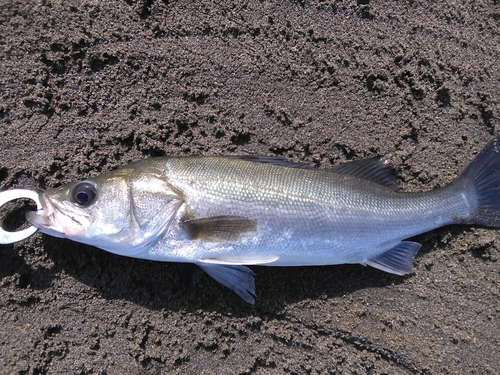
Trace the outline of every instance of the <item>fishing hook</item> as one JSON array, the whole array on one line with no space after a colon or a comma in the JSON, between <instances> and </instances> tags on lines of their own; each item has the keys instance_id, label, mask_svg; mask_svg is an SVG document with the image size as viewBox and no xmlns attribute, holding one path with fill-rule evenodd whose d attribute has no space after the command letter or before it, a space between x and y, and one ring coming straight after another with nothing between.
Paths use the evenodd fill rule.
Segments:
<instances>
[{"instance_id":1,"label":"fishing hook","mask_svg":"<svg viewBox=\"0 0 500 375\"><path fill-rule=\"evenodd\" d=\"M37 192L31 190L19 189L13 189L6 191L0 192L0 208L9 202L15 200L25 198L33 200L36 203L38 211L43 209L40 201ZM0 223L0 244L9 244L24 240L34 234L37 230L37 227L31 226L23 230L15 232L11 232L4 230Z\"/></svg>"}]
</instances>

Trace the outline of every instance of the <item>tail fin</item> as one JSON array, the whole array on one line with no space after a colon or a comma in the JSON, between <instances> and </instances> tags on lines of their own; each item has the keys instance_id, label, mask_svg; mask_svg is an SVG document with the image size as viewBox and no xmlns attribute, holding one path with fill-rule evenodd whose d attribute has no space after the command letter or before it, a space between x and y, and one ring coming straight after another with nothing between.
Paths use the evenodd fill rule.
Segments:
<instances>
[{"instance_id":1,"label":"tail fin","mask_svg":"<svg viewBox=\"0 0 500 375\"><path fill-rule=\"evenodd\" d=\"M500 227L500 135L497 135L481 150L465 169L457 178L454 183L459 183L464 185L467 190L472 193L473 200L475 200L474 209L467 221L472 224L478 224L487 226Z\"/></svg>"}]
</instances>

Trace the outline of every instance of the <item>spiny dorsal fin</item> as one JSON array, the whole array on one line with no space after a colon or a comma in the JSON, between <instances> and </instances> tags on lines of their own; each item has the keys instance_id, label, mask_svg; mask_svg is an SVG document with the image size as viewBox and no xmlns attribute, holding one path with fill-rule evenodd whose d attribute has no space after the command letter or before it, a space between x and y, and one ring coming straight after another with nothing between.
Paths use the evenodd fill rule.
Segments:
<instances>
[{"instance_id":1,"label":"spiny dorsal fin","mask_svg":"<svg viewBox=\"0 0 500 375\"><path fill-rule=\"evenodd\" d=\"M348 175L376 183L392 189L397 189L397 180L394 173L394 167L388 160L381 158L376 157L372 158L357 160L336 166L328 170L336 173Z\"/></svg>"},{"instance_id":2,"label":"spiny dorsal fin","mask_svg":"<svg viewBox=\"0 0 500 375\"><path fill-rule=\"evenodd\" d=\"M372 158L357 160L346 163L327 169L318 169L322 171L329 171L355 177L376 183L392 189L397 189L397 180L395 176L393 165L388 160L377 157ZM246 155L248 156L227 156L232 158L255 162L293 168L298 168L313 169L312 165L307 163L297 163L286 160L280 157L258 156Z\"/></svg>"},{"instance_id":3,"label":"spiny dorsal fin","mask_svg":"<svg viewBox=\"0 0 500 375\"><path fill-rule=\"evenodd\" d=\"M184 221L183 225L190 238L194 240L216 241L231 241L236 240L245 234L255 231L257 224L255 220L240 216L216 216L204 218L194 219Z\"/></svg>"},{"instance_id":4,"label":"spiny dorsal fin","mask_svg":"<svg viewBox=\"0 0 500 375\"><path fill-rule=\"evenodd\" d=\"M227 158L239 159L247 161L255 162L260 163L286 167L293 168L311 168L311 165L307 163L298 163L291 161L285 159L281 157L265 156L243 155L228 155Z\"/></svg>"}]
</instances>

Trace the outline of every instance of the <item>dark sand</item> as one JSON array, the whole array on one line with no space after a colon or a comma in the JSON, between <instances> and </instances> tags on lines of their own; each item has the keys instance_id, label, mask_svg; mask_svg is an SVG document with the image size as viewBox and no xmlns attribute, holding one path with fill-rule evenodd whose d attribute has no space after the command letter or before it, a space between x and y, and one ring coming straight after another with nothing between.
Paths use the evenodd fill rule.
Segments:
<instances>
[{"instance_id":1,"label":"dark sand","mask_svg":"<svg viewBox=\"0 0 500 375\"><path fill-rule=\"evenodd\" d=\"M139 1L20 1L1 0L0 11L0 189L52 187L110 170L137 159L161 155L204 155L247 154L276 155L326 168L341 162L383 154L396 165L403 191L427 190L448 184L498 130L500 87L500 9L497 1L299 1L281 2ZM416 237L424 246L415 260L415 274L402 278L357 265L299 268L252 267L257 275L257 305L251 306L205 275L191 291L183 285L175 265L116 256L91 247L38 234L21 243L0 247L0 373L5 374L376 374L500 374L499 336L500 230L455 225ZM4 218L7 226L21 225L21 202Z\"/></svg>"}]
</instances>

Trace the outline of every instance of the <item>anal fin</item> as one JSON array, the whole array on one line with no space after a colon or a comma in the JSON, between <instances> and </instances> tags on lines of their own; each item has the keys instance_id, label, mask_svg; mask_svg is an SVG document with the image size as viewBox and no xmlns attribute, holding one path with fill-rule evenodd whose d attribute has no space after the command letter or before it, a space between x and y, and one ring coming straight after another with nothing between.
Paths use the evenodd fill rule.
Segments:
<instances>
[{"instance_id":1,"label":"anal fin","mask_svg":"<svg viewBox=\"0 0 500 375\"><path fill-rule=\"evenodd\" d=\"M215 280L237 293L243 300L250 304L254 304L255 302L254 295L255 297L255 283L253 271L244 266L199 263L198 263L197 264L198 266Z\"/></svg>"},{"instance_id":2,"label":"anal fin","mask_svg":"<svg viewBox=\"0 0 500 375\"><path fill-rule=\"evenodd\" d=\"M419 243L408 241L402 241L396 246L372 259L367 259L366 264L378 269L391 273L399 275L404 275L413 272L413 259L421 246Z\"/></svg>"}]
</instances>

